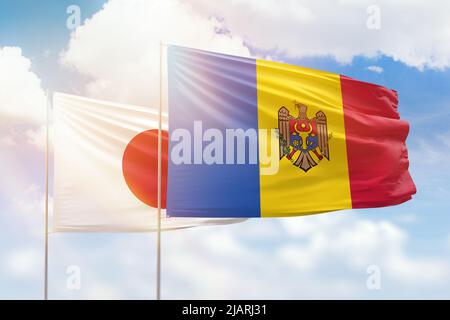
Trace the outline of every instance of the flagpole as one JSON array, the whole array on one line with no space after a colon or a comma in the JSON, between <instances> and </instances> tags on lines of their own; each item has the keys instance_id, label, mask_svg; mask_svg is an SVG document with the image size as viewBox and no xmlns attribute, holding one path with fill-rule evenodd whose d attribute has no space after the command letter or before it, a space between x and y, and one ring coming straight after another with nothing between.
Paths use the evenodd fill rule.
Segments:
<instances>
[{"instance_id":1,"label":"flagpole","mask_svg":"<svg viewBox=\"0 0 450 320\"><path fill-rule=\"evenodd\" d=\"M162 115L163 93L163 82L162 78L163 72L163 45L161 40L160 45L160 95L158 127L158 170L157 203L158 207L157 212L157 253L156 280L156 300L161 300L161 198L161 194L162 162L162 158L161 154L162 150Z\"/></svg>"},{"instance_id":2,"label":"flagpole","mask_svg":"<svg viewBox=\"0 0 450 320\"><path fill-rule=\"evenodd\" d=\"M51 92L47 91L46 117L46 131L45 164L45 224L45 239L44 268L44 300L48 300L48 221L49 199L49 119L50 107L52 96Z\"/></svg>"}]
</instances>

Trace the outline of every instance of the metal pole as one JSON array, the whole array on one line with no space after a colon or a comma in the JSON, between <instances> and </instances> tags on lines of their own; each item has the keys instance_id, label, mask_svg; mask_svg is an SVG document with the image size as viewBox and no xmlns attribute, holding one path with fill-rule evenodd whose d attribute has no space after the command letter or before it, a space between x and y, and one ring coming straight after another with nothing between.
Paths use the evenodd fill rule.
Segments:
<instances>
[{"instance_id":1,"label":"metal pole","mask_svg":"<svg viewBox=\"0 0 450 320\"><path fill-rule=\"evenodd\" d=\"M44 275L44 300L48 300L48 221L49 199L49 112L52 96L51 92L47 91L46 121L46 136L45 159L45 252L44 257L45 255L44 270L45 268Z\"/></svg>"},{"instance_id":2,"label":"metal pole","mask_svg":"<svg viewBox=\"0 0 450 320\"><path fill-rule=\"evenodd\" d=\"M163 92L163 82L162 78L163 72L163 45L160 41L160 92L158 128L158 170L157 203L158 207L157 212L157 253L156 280L156 300L161 300L161 194L162 158L161 154L162 150L162 114Z\"/></svg>"}]
</instances>

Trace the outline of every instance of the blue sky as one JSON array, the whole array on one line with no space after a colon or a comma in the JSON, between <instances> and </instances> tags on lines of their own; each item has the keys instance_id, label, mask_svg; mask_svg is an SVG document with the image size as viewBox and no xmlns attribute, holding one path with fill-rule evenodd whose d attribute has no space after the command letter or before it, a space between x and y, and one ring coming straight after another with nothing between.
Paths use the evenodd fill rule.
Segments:
<instances>
[{"instance_id":1,"label":"blue sky","mask_svg":"<svg viewBox=\"0 0 450 320\"><path fill-rule=\"evenodd\" d=\"M83 22L102 10L104 1L16 1L0 0L0 47L19 47L23 58L31 61L29 72L39 77L41 91L50 89L124 102L142 104L152 100L154 75L149 73L149 98L140 96L144 92L127 72L141 69L151 72L155 69L135 57L137 62L127 60L127 55L139 48L146 53L158 36L157 30L164 26L171 29L162 35L171 41L202 48L238 54L253 53L294 64L331 71L398 90L400 115L412 125L407 142L410 158L410 170L418 190L413 200L396 207L352 211L280 221L256 220L236 225L212 227L167 233L163 234L163 297L170 298L404 298L450 298L450 222L448 199L450 195L450 128L450 72L446 57L450 52L440 46L443 39L431 38L428 44L408 33L408 22L394 30L381 29L382 36L373 35L375 44L361 41L361 35L373 36L349 27L347 37L362 47L333 43L332 28L345 28L333 21L308 23L308 12L317 13L318 7L307 2L298 12L304 12L306 22L283 21L290 29L298 23L298 28L325 39L318 46L305 49L277 39L300 36L273 32L257 39L250 26L238 20L238 9L220 5L209 7L207 1L193 1L190 7L175 4L163 6L161 13L149 10L147 18L136 15L136 21L127 20L133 13L133 7L155 9L159 8L138 0L128 5L118 0L89 22ZM0 188L0 298L42 298L42 228L43 150L37 145L26 146L26 137L20 133L30 129L39 132L39 123L2 110L2 138L12 136L22 147L0 143L2 173L11 189ZM50 236L50 298L152 298L154 293L154 234L55 234ZM66 27L66 8L73 4L80 5L83 23L77 40ZM80 265L84 284L80 291L68 291L65 287L67 265ZM383 277L383 289L373 291L366 288L366 267L371 264L380 265ZM426 14L434 10L427 2L404 9L379 1L388 25L391 13L422 11ZM208 40L215 31L202 35L203 29L220 25L227 31L223 38ZM339 12L355 12L359 6L333 4ZM255 20L277 21L276 15L267 20L267 10L255 12ZM361 235L361 247L352 245L350 234ZM199 26L181 29L191 15ZM385 40L390 34L403 44L399 48ZM334 238L343 240L329 247L320 245L322 239L332 242ZM382 67L381 73L370 71L368 66ZM450 28L444 22L432 28ZM361 17L365 18L366 13L362 5ZM141 42L148 37L149 47ZM121 90L131 88L128 96ZM427 54L429 46L437 50ZM130 63L126 70L118 66ZM273 45L266 45L273 36ZM19 91L18 97L28 93Z\"/></svg>"}]
</instances>

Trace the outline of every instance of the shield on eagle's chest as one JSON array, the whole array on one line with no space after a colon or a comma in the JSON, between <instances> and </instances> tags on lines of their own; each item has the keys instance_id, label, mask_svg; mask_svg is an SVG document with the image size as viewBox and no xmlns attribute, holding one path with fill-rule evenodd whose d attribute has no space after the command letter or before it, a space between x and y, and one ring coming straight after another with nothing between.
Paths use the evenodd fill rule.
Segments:
<instances>
[{"instance_id":1,"label":"shield on eagle's chest","mask_svg":"<svg viewBox=\"0 0 450 320\"><path fill-rule=\"evenodd\" d=\"M296 166L306 172L313 167L319 164L325 158L330 161L329 150L329 136L327 126L327 120L326 116L322 111L318 111L314 118L308 118L306 105L299 103L294 103L300 112L296 118L289 114L289 110L283 106L278 110L278 124L279 142L280 160L284 157L292 162Z\"/></svg>"}]
</instances>

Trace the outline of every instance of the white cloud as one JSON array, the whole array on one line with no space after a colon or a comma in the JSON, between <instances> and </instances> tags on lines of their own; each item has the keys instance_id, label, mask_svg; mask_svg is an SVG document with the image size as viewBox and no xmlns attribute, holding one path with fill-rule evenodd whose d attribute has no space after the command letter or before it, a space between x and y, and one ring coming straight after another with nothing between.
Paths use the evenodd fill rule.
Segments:
<instances>
[{"instance_id":1,"label":"white cloud","mask_svg":"<svg viewBox=\"0 0 450 320\"><path fill-rule=\"evenodd\" d=\"M379 66L371 65L372 66L368 66L366 69L372 72L377 73L379 74L384 72L384 69L383 68Z\"/></svg>"},{"instance_id":2,"label":"white cloud","mask_svg":"<svg viewBox=\"0 0 450 320\"><path fill-rule=\"evenodd\" d=\"M31 61L22 55L21 49L17 47L0 47L0 151L8 152L11 159L17 152L24 151L27 144L33 144L39 147L42 146L42 129L45 119L46 97L41 85L41 81L31 70Z\"/></svg>"},{"instance_id":3,"label":"white cloud","mask_svg":"<svg viewBox=\"0 0 450 320\"><path fill-rule=\"evenodd\" d=\"M38 213L44 213L44 207L45 199L44 195L38 186L34 184L32 184L29 186L20 193L16 193L12 199L14 206L15 211L20 212L24 214L31 215Z\"/></svg>"},{"instance_id":4,"label":"white cloud","mask_svg":"<svg viewBox=\"0 0 450 320\"><path fill-rule=\"evenodd\" d=\"M5 47L0 49L0 173L2 180L0 187L0 221L3 227L0 234L0 252L1 256L0 267L0 295L6 298L36 298L36 292L41 292L42 276L43 246L29 247L28 244L33 243L43 244L43 194L40 186L43 181L43 157L42 150L31 146L30 143L38 143L37 134L44 122L45 116L46 98L41 86L41 81L31 70L31 61L22 55L21 49L16 47Z\"/></svg>"},{"instance_id":5,"label":"white cloud","mask_svg":"<svg viewBox=\"0 0 450 320\"><path fill-rule=\"evenodd\" d=\"M26 130L25 135L26 133L27 141L28 143L37 147L43 150L45 148L46 140L46 125L39 127L36 129L30 129Z\"/></svg>"},{"instance_id":6,"label":"white cloud","mask_svg":"<svg viewBox=\"0 0 450 320\"><path fill-rule=\"evenodd\" d=\"M193 299L261 298L274 299L329 298L371 298L373 293L366 286L368 265L380 266L382 281L382 297L403 297L408 290L414 292L410 297L421 298L420 293L424 288L436 290L448 288L450 260L446 257L426 256L408 253L409 244L408 235L392 222L368 220L348 212L278 220L274 219L260 219L225 227L211 227L163 233L162 288L163 298L168 299L188 298ZM52 272L50 289L52 298L91 299L102 299L153 298L155 279L155 234L117 235L75 235L59 234L53 236L51 250ZM65 271L68 265L80 265L82 280L81 291L69 291L66 287L67 275Z\"/></svg>"},{"instance_id":7,"label":"white cloud","mask_svg":"<svg viewBox=\"0 0 450 320\"><path fill-rule=\"evenodd\" d=\"M31 278L37 276L37 274L41 269L41 265L42 257L40 251L36 248L18 248L10 252L2 258L4 272L13 277L22 278Z\"/></svg>"},{"instance_id":8,"label":"white cloud","mask_svg":"<svg viewBox=\"0 0 450 320\"><path fill-rule=\"evenodd\" d=\"M85 297L86 299L97 300L114 300L123 299L123 297L119 290L108 284L103 284L97 283L93 285L87 291L87 296Z\"/></svg>"},{"instance_id":9,"label":"white cloud","mask_svg":"<svg viewBox=\"0 0 450 320\"><path fill-rule=\"evenodd\" d=\"M313 269L326 261L328 256L347 265L352 270L360 270L373 263L379 264L384 273L394 281L412 285L420 283L438 284L450 276L449 270L450 262L443 259L410 257L406 252L407 235L404 231L390 221L374 221L359 219L341 219L324 217L303 221L299 219L290 222L286 220L282 222L289 231L303 224L312 225L309 232L301 235L293 234L300 239L305 239L307 245L287 245L294 258L296 249L300 257L298 261L306 260L310 264L310 268Z\"/></svg>"},{"instance_id":10,"label":"white cloud","mask_svg":"<svg viewBox=\"0 0 450 320\"><path fill-rule=\"evenodd\" d=\"M425 259L412 259L407 257L403 254L394 252L386 262L386 267L389 274L395 275L395 279L409 286L420 285L427 285L431 286L444 284L448 282L450 271L450 264L443 259L433 257Z\"/></svg>"},{"instance_id":11,"label":"white cloud","mask_svg":"<svg viewBox=\"0 0 450 320\"><path fill-rule=\"evenodd\" d=\"M50 57L52 53L51 50L47 49L42 53L42 55L44 58L48 58Z\"/></svg>"},{"instance_id":12,"label":"white cloud","mask_svg":"<svg viewBox=\"0 0 450 320\"><path fill-rule=\"evenodd\" d=\"M444 1L439 5L430 5L424 1L398 2L383 0L378 2L381 13L381 28L377 30L367 29L366 22L368 18L367 8L374 3L370 1L306 1L246 0L216 1L194 0L188 2L176 0L160 1L134 0L109 0L100 11L75 30L67 47L61 54L60 63L87 76L90 80L85 86L85 93L91 97L141 105L157 105L159 94L159 41L246 56L250 55L247 45L263 51L279 60L285 55L293 57L316 56L330 56L341 62L349 62L357 55L375 57L382 54L420 69L427 67L441 69L450 66L450 31L446 13L450 7L450 3ZM407 17L434 17L423 24ZM367 68L374 72L383 72L382 67L371 66Z\"/></svg>"},{"instance_id":13,"label":"white cloud","mask_svg":"<svg viewBox=\"0 0 450 320\"><path fill-rule=\"evenodd\" d=\"M245 47L241 38L227 34L215 32L223 27L222 23L215 18L199 14L187 3L180 1L110 0L105 6L82 26L73 33L67 49L61 56L61 63L93 78L86 86L87 95L97 98L142 105L157 105L159 100L159 75L160 41L245 56L249 56L249 50Z\"/></svg>"},{"instance_id":14,"label":"white cloud","mask_svg":"<svg viewBox=\"0 0 450 320\"><path fill-rule=\"evenodd\" d=\"M44 121L46 101L45 94L41 87L40 80L31 70L31 61L23 56L20 48L16 47L0 47L0 112L2 127L12 119L33 124L39 124Z\"/></svg>"},{"instance_id":15,"label":"white cloud","mask_svg":"<svg viewBox=\"0 0 450 320\"><path fill-rule=\"evenodd\" d=\"M5 225L10 224L19 229L29 231L34 236L38 237L42 236L42 224L44 197L40 187L43 183L43 157L42 148L43 126L45 118L46 102L46 97L41 85L41 81L31 70L31 60L23 56L20 47L5 47L0 49L0 155L0 175L3 181L0 186L1 208L0 217ZM26 231L14 237L17 241L28 236Z\"/></svg>"},{"instance_id":16,"label":"white cloud","mask_svg":"<svg viewBox=\"0 0 450 320\"><path fill-rule=\"evenodd\" d=\"M9 134L7 134L3 136L0 141L0 146L15 146L17 144L13 135Z\"/></svg>"},{"instance_id":17,"label":"white cloud","mask_svg":"<svg viewBox=\"0 0 450 320\"><path fill-rule=\"evenodd\" d=\"M450 67L450 27L447 13L450 9L450 2L442 0L435 2L431 6L429 2L417 0L411 1L394 1L382 0L375 2L380 13L380 30L367 29L367 19L372 17L373 11L366 11L374 3L370 0L315 1L307 0L300 1L254 0L236 0L224 1L192 0L205 15L212 15L223 18L226 28L234 35L242 37L252 45L260 49L274 49L292 56L330 56L342 62L349 62L354 56L361 55L372 57L383 54L408 65L421 69L425 67L440 69Z\"/></svg>"},{"instance_id":18,"label":"white cloud","mask_svg":"<svg viewBox=\"0 0 450 320\"><path fill-rule=\"evenodd\" d=\"M355 298L370 297L370 290L366 288L367 270L368 265L376 265L380 267L383 284L391 289L385 295L401 297L404 289L445 287L450 279L450 260L443 257L413 255L408 252L408 234L394 223L387 221L375 221L357 217L349 213L332 214L275 220L254 220L225 229L213 227L165 234L164 241L166 250L164 254L165 298L292 298ZM253 229L272 229L267 235L254 236Z\"/></svg>"}]
</instances>

